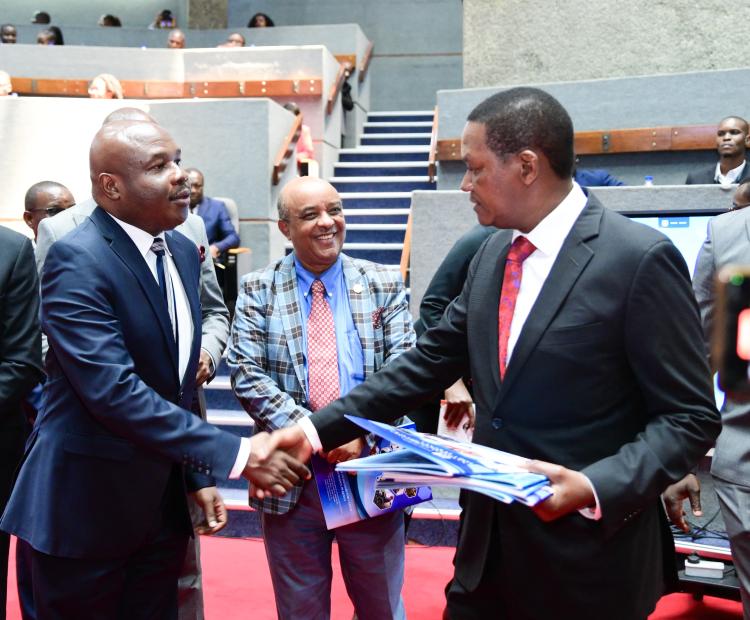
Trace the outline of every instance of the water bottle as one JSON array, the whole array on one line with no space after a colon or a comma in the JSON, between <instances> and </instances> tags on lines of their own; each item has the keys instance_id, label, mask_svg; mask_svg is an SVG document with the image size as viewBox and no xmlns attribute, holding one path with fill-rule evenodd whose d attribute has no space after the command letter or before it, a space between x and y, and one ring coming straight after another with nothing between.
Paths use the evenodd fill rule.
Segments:
<instances>
[{"instance_id":1,"label":"water bottle","mask_svg":"<svg viewBox=\"0 0 750 620\"><path fill-rule=\"evenodd\" d=\"M653 180L653 176L647 174L644 178L644 186L646 186L650 187L654 185Z\"/></svg>"}]
</instances>

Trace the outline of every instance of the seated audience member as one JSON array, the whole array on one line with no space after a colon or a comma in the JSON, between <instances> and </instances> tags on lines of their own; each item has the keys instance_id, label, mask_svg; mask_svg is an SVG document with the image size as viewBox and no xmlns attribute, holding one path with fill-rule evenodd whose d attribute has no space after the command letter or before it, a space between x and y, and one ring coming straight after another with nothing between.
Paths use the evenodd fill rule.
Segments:
<instances>
[{"instance_id":1,"label":"seated audience member","mask_svg":"<svg viewBox=\"0 0 750 620\"><path fill-rule=\"evenodd\" d=\"M56 181L44 181L33 184L27 191L25 197L25 209L23 217L24 221L33 231L35 241L37 237L39 222L47 217L51 217L76 204L74 197L68 188Z\"/></svg>"},{"instance_id":2,"label":"seated audience member","mask_svg":"<svg viewBox=\"0 0 750 620\"><path fill-rule=\"evenodd\" d=\"M12 90L12 84L10 75L4 71L0 71L0 97L8 96L13 95Z\"/></svg>"},{"instance_id":3,"label":"seated audience member","mask_svg":"<svg viewBox=\"0 0 750 620\"><path fill-rule=\"evenodd\" d=\"M290 181L283 189L278 200L278 228L293 245L293 253L243 278L227 355L235 394L254 420L258 431L289 426L316 411L389 365L415 343L404 285L398 273L372 262L350 258L341 252L346 228L341 199L335 188L323 179L301 177ZM262 527L279 620L326 619L330 617L332 542L336 540L348 593L359 619L393 620L406 618L401 594L404 566L404 518L398 511L327 530L315 479L307 481L279 500L250 501L261 513ZM366 439L359 437L330 451L327 456L332 464L348 460L370 451Z\"/></svg>"},{"instance_id":4,"label":"seated audience member","mask_svg":"<svg viewBox=\"0 0 750 620\"><path fill-rule=\"evenodd\" d=\"M574 180L582 187L607 186L623 186L624 183L618 179L610 175L609 171L602 169L584 169L576 168L574 172Z\"/></svg>"},{"instance_id":5,"label":"seated audience member","mask_svg":"<svg viewBox=\"0 0 750 620\"><path fill-rule=\"evenodd\" d=\"M121 27L122 25L121 20L117 16L110 14L104 14L98 19L97 25L101 27Z\"/></svg>"},{"instance_id":6,"label":"seated audience member","mask_svg":"<svg viewBox=\"0 0 750 620\"><path fill-rule=\"evenodd\" d=\"M62 32L60 28L56 26L49 26L48 30L54 35L54 45L64 45L64 40Z\"/></svg>"},{"instance_id":7,"label":"seated audience member","mask_svg":"<svg viewBox=\"0 0 750 620\"><path fill-rule=\"evenodd\" d=\"M183 32L178 29L173 29L169 34L167 43L167 47L171 49L181 49L185 48L185 36Z\"/></svg>"},{"instance_id":8,"label":"seated audience member","mask_svg":"<svg viewBox=\"0 0 750 620\"><path fill-rule=\"evenodd\" d=\"M194 168L186 168L190 184L190 212L202 217L206 228L211 256L215 259L219 259L228 250L239 246L239 237L232 224L225 203L219 200L204 196L204 176L200 171Z\"/></svg>"},{"instance_id":9,"label":"seated audience member","mask_svg":"<svg viewBox=\"0 0 750 620\"><path fill-rule=\"evenodd\" d=\"M164 9L157 14L153 22L147 27L150 29L166 29L175 28L177 25L176 21L170 9Z\"/></svg>"},{"instance_id":10,"label":"seated audience member","mask_svg":"<svg viewBox=\"0 0 750 620\"><path fill-rule=\"evenodd\" d=\"M15 26L11 24L3 24L0 28L0 42L3 44L15 44L17 41L17 30Z\"/></svg>"},{"instance_id":11,"label":"seated audience member","mask_svg":"<svg viewBox=\"0 0 750 620\"><path fill-rule=\"evenodd\" d=\"M96 76L92 81L88 89L88 94L90 98L99 99L124 99L122 86L115 76L107 73L103 73Z\"/></svg>"},{"instance_id":12,"label":"seated audience member","mask_svg":"<svg viewBox=\"0 0 750 620\"><path fill-rule=\"evenodd\" d=\"M33 24L51 24L51 17L49 13L44 11L36 11L33 16L31 22Z\"/></svg>"},{"instance_id":13,"label":"seated audience member","mask_svg":"<svg viewBox=\"0 0 750 620\"><path fill-rule=\"evenodd\" d=\"M39 32L37 36L37 44L42 45L55 45L55 35L50 29L46 29Z\"/></svg>"},{"instance_id":14,"label":"seated audience member","mask_svg":"<svg viewBox=\"0 0 750 620\"><path fill-rule=\"evenodd\" d=\"M341 94L342 100L342 106L345 111L351 111L354 107L354 102L351 95L351 86L349 82L350 77L355 73L356 69L354 65L348 60L343 63L345 80L342 86Z\"/></svg>"},{"instance_id":15,"label":"seated audience member","mask_svg":"<svg viewBox=\"0 0 750 620\"><path fill-rule=\"evenodd\" d=\"M225 47L244 47L246 42L244 36L238 32L234 32L229 35L225 43Z\"/></svg>"},{"instance_id":16,"label":"seated audience member","mask_svg":"<svg viewBox=\"0 0 750 620\"><path fill-rule=\"evenodd\" d=\"M719 124L716 134L716 142L719 160L715 165L688 174L685 184L719 184L726 185L734 183L740 183L750 178L750 169L746 162L746 152L748 145L748 123L743 118L736 116L730 116L723 119Z\"/></svg>"},{"instance_id":17,"label":"seated audience member","mask_svg":"<svg viewBox=\"0 0 750 620\"><path fill-rule=\"evenodd\" d=\"M253 15L250 19L248 23L248 28L274 27L275 25L272 19L268 15L259 12Z\"/></svg>"},{"instance_id":18,"label":"seated audience member","mask_svg":"<svg viewBox=\"0 0 750 620\"><path fill-rule=\"evenodd\" d=\"M315 157L315 150L310 128L302 122L301 131L296 147L296 156L298 169L300 176L319 176L319 167ZM297 116L303 115L298 105L293 102L288 102L283 107Z\"/></svg>"}]
</instances>

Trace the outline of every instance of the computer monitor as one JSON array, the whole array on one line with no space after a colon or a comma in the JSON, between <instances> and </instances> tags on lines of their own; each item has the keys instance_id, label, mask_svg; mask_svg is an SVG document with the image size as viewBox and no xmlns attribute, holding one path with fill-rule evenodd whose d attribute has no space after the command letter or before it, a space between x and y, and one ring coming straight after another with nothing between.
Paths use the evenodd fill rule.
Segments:
<instances>
[{"instance_id":1,"label":"computer monitor","mask_svg":"<svg viewBox=\"0 0 750 620\"><path fill-rule=\"evenodd\" d=\"M639 215L630 218L635 221L659 230L669 238L682 254L691 274L693 273L699 251L706 237L708 222L713 215L702 215L656 214L647 216Z\"/></svg>"}]
</instances>

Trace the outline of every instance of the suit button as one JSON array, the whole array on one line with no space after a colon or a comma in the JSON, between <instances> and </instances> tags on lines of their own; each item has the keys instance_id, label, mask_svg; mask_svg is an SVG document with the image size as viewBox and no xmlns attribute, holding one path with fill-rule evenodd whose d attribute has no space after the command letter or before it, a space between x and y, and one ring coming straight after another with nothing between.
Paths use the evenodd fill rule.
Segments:
<instances>
[{"instance_id":1,"label":"suit button","mask_svg":"<svg viewBox=\"0 0 750 620\"><path fill-rule=\"evenodd\" d=\"M182 391L181 389L178 394L178 402L182 400L184 393L183 389Z\"/></svg>"},{"instance_id":2,"label":"suit button","mask_svg":"<svg viewBox=\"0 0 750 620\"><path fill-rule=\"evenodd\" d=\"M493 429L498 430L502 428L504 424L502 418L500 418L496 417L492 419L492 425Z\"/></svg>"}]
</instances>

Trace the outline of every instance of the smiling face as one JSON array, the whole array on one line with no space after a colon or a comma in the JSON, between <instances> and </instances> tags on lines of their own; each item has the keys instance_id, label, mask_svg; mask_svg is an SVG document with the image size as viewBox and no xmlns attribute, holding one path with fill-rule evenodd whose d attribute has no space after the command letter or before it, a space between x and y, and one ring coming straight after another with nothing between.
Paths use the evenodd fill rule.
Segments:
<instances>
[{"instance_id":1,"label":"smiling face","mask_svg":"<svg viewBox=\"0 0 750 620\"><path fill-rule=\"evenodd\" d=\"M190 198L189 180L180 166L180 150L171 137L164 129L152 123L138 122L115 122L103 127L92 142L91 160L93 191L94 197L102 207L116 217L154 235L173 228L186 220Z\"/></svg>"},{"instance_id":2,"label":"smiling face","mask_svg":"<svg viewBox=\"0 0 750 620\"><path fill-rule=\"evenodd\" d=\"M728 117L721 122L717 130L716 139L717 148L720 157L734 158L735 157L744 157L747 146L748 136L748 127L746 122L742 119L734 117Z\"/></svg>"},{"instance_id":3,"label":"smiling face","mask_svg":"<svg viewBox=\"0 0 750 620\"><path fill-rule=\"evenodd\" d=\"M306 269L315 274L323 273L335 263L342 249L345 237L345 223L341 199L334 187L322 179L311 177L299 177L288 184L282 192L282 203L284 207L284 216L278 223L280 231L291 241L297 258Z\"/></svg>"},{"instance_id":4,"label":"smiling face","mask_svg":"<svg viewBox=\"0 0 750 620\"><path fill-rule=\"evenodd\" d=\"M17 41L17 29L12 25L5 24L0 29L0 41L4 44L15 44Z\"/></svg>"}]
</instances>

